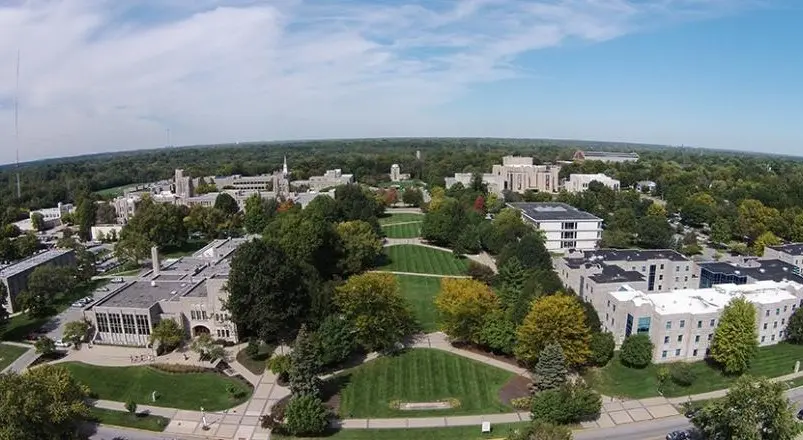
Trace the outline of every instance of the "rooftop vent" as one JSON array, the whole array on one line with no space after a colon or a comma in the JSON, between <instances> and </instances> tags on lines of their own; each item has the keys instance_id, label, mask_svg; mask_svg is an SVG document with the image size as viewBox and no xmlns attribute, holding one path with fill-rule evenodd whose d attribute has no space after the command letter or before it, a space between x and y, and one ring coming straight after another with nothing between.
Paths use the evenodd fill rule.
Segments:
<instances>
[{"instance_id":1,"label":"rooftop vent","mask_svg":"<svg viewBox=\"0 0 803 440\"><path fill-rule=\"evenodd\" d=\"M157 285L156 281L154 280L153 279L150 283L151 287L156 287Z\"/></svg>"},{"instance_id":2,"label":"rooftop vent","mask_svg":"<svg viewBox=\"0 0 803 440\"><path fill-rule=\"evenodd\" d=\"M761 273L765 273L767 271L763 268L759 268L759 272Z\"/></svg>"},{"instance_id":3,"label":"rooftop vent","mask_svg":"<svg viewBox=\"0 0 803 440\"><path fill-rule=\"evenodd\" d=\"M176 290L172 290L171 293L171 295L175 295L177 292Z\"/></svg>"}]
</instances>

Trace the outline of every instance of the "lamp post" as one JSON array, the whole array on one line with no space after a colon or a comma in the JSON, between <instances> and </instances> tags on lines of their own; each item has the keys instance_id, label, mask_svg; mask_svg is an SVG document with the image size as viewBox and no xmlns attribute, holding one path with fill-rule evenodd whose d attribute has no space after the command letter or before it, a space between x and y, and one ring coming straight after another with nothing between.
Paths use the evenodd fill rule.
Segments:
<instances>
[{"instance_id":1,"label":"lamp post","mask_svg":"<svg viewBox=\"0 0 803 440\"><path fill-rule=\"evenodd\" d=\"M201 407L202 417L202 428L204 431L209 430L209 427L207 423L205 411L203 407Z\"/></svg>"}]
</instances>

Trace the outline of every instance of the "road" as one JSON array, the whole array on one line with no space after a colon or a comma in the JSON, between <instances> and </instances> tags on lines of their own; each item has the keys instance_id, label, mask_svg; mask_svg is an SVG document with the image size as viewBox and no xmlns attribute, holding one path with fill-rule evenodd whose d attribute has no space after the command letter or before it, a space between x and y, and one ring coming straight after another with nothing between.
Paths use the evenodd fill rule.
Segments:
<instances>
[{"instance_id":1,"label":"road","mask_svg":"<svg viewBox=\"0 0 803 440\"><path fill-rule=\"evenodd\" d=\"M94 440L175 440L187 440L191 437L181 437L174 434L168 434L135 430L105 426L98 426L90 428L95 433L89 434L89 439Z\"/></svg>"}]
</instances>

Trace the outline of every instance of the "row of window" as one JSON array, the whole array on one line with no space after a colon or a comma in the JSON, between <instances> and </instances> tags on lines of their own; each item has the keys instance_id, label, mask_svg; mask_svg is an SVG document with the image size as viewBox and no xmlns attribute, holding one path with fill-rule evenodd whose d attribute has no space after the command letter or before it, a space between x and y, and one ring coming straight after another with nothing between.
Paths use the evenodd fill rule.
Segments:
<instances>
[{"instance_id":1,"label":"row of window","mask_svg":"<svg viewBox=\"0 0 803 440\"><path fill-rule=\"evenodd\" d=\"M228 329L216 329L217 337L220 338L224 337L229 338L230 336L230 330Z\"/></svg>"},{"instance_id":2,"label":"row of window","mask_svg":"<svg viewBox=\"0 0 803 440\"><path fill-rule=\"evenodd\" d=\"M644 266L641 266L641 272L647 271L646 270L646 265L642 265ZM685 269L686 272L690 271L690 266L686 264ZM660 270L664 270L664 264L660 264ZM676 272L680 272L680 266L676 266ZM636 270L636 266L631 266L631 270L634 271Z\"/></svg>"},{"instance_id":3,"label":"row of window","mask_svg":"<svg viewBox=\"0 0 803 440\"><path fill-rule=\"evenodd\" d=\"M781 311L781 309L780 308L776 308L775 314L776 316L780 315ZM771 312L770 310L766 310L765 313L765 317L769 317ZM783 312L786 313L788 310L788 306L785 305L783 308ZM792 311L796 310L796 306L794 303L792 306ZM803 300L800 301L803 303Z\"/></svg>"},{"instance_id":4,"label":"row of window","mask_svg":"<svg viewBox=\"0 0 803 440\"><path fill-rule=\"evenodd\" d=\"M664 344L668 344L670 340L670 336L665 336L664 339ZM677 342L679 343L683 341L683 335L678 335L677 338ZM711 333L710 332L707 336L707 340L711 342L713 334ZM700 335L695 335L695 343L699 343L700 339Z\"/></svg>"},{"instance_id":5,"label":"row of window","mask_svg":"<svg viewBox=\"0 0 803 440\"><path fill-rule=\"evenodd\" d=\"M773 324L773 328L776 329L778 328L778 321L774 321ZM763 325L763 330L767 330L768 328L768 323L765 322ZM781 325L784 325L785 323L785 318L782 318L781 321Z\"/></svg>"},{"instance_id":6,"label":"row of window","mask_svg":"<svg viewBox=\"0 0 803 440\"><path fill-rule=\"evenodd\" d=\"M96 313L97 325L100 332L116 334L129 334L150 335L150 328L148 316L139 314L135 315L129 314L116 314Z\"/></svg>"},{"instance_id":7,"label":"row of window","mask_svg":"<svg viewBox=\"0 0 803 440\"><path fill-rule=\"evenodd\" d=\"M190 316L192 320L206 320L210 318L210 317L205 310L190 310ZM231 319L229 315L225 313L214 313L214 320L218 322L222 322Z\"/></svg>"},{"instance_id":8,"label":"row of window","mask_svg":"<svg viewBox=\"0 0 803 440\"><path fill-rule=\"evenodd\" d=\"M685 328L686 321L684 320L679 320L679 328L683 329L684 328ZM714 327L716 323L716 319L711 319L709 323L709 327ZM667 321L666 324L666 329L669 330L672 328L672 321ZM697 323L697 328L702 328L703 324L703 320L698 320Z\"/></svg>"},{"instance_id":9,"label":"row of window","mask_svg":"<svg viewBox=\"0 0 803 440\"><path fill-rule=\"evenodd\" d=\"M784 331L780 331L782 332L779 332L778 337L779 340L783 338ZM766 336L761 336L761 343L764 343L766 339ZM775 334L771 335L771 341L775 341L776 340L776 336L774 335Z\"/></svg>"},{"instance_id":10,"label":"row of window","mask_svg":"<svg viewBox=\"0 0 803 440\"><path fill-rule=\"evenodd\" d=\"M681 349L676 349L674 353L674 357L679 357L681 354ZM698 356L698 349L694 349L692 354L693 358ZM669 351L662 351L662 358L667 358L668 352ZM710 353L710 349L706 349L705 353L707 357Z\"/></svg>"}]
</instances>

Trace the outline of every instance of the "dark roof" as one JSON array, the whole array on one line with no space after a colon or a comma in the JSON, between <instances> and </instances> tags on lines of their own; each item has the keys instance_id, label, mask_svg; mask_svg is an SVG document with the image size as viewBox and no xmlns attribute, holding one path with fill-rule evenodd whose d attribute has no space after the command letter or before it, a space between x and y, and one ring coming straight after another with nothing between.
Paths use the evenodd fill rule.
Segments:
<instances>
[{"instance_id":1,"label":"dark roof","mask_svg":"<svg viewBox=\"0 0 803 440\"><path fill-rule=\"evenodd\" d=\"M712 272L722 274L747 276L758 281L774 281L779 282L784 280L795 281L803 284L803 276L794 273L795 266L779 260L756 260L749 266L734 265L730 263L722 262L700 263L701 269L706 269Z\"/></svg>"},{"instance_id":2,"label":"dark roof","mask_svg":"<svg viewBox=\"0 0 803 440\"><path fill-rule=\"evenodd\" d=\"M786 253L792 255L799 256L803 256L803 243L792 243L790 244L781 245L775 246L768 246L772 249L777 251Z\"/></svg>"},{"instance_id":3,"label":"dark roof","mask_svg":"<svg viewBox=\"0 0 803 440\"><path fill-rule=\"evenodd\" d=\"M639 159L639 155L634 152L611 152L590 150L586 150L582 151L583 157L626 157Z\"/></svg>"},{"instance_id":4,"label":"dark roof","mask_svg":"<svg viewBox=\"0 0 803 440\"><path fill-rule=\"evenodd\" d=\"M640 273L636 271L627 271L615 265L601 265L602 272L597 274L591 275L588 278L600 284L619 282L637 282L644 281L644 276Z\"/></svg>"},{"instance_id":5,"label":"dark roof","mask_svg":"<svg viewBox=\"0 0 803 440\"><path fill-rule=\"evenodd\" d=\"M602 261L644 261L660 259L675 261L692 261L676 251L669 249L646 250L636 249L599 249L597 250L585 251L581 254L577 252L569 255L566 260Z\"/></svg>"},{"instance_id":6,"label":"dark roof","mask_svg":"<svg viewBox=\"0 0 803 440\"><path fill-rule=\"evenodd\" d=\"M534 221L546 221L565 220L569 221L574 220L601 220L601 219L589 213L577 209L567 204L551 202L516 202L507 204L514 208L521 210L524 215Z\"/></svg>"}]
</instances>

